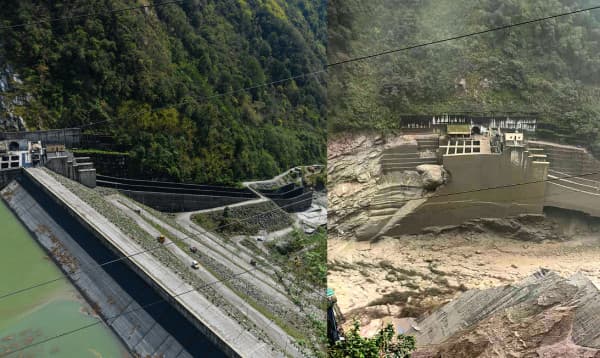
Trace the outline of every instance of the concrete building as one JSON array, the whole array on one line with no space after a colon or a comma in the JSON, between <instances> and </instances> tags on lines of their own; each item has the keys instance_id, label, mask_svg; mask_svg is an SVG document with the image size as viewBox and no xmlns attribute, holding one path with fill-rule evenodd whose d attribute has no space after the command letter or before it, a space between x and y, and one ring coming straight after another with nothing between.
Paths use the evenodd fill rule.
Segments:
<instances>
[{"instance_id":1,"label":"concrete building","mask_svg":"<svg viewBox=\"0 0 600 358\"><path fill-rule=\"evenodd\" d=\"M0 141L0 170L7 170L32 167L37 165L43 162L44 150L41 141L34 142L23 139L14 139L12 140Z\"/></svg>"}]
</instances>

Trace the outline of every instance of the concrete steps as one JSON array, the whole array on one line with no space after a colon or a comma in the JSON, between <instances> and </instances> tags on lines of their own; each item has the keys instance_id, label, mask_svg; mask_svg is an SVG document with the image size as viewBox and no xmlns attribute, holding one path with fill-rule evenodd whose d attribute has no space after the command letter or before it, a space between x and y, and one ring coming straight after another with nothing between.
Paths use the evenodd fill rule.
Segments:
<instances>
[{"instance_id":1,"label":"concrete steps","mask_svg":"<svg viewBox=\"0 0 600 358\"><path fill-rule=\"evenodd\" d=\"M416 139L418 148L420 151L427 150L437 150L439 147L440 143L439 138L418 138Z\"/></svg>"},{"instance_id":2,"label":"concrete steps","mask_svg":"<svg viewBox=\"0 0 600 358\"><path fill-rule=\"evenodd\" d=\"M56 173L78 182L88 187L92 188L96 188L96 170L89 157L74 157L72 153L68 152L58 152L49 154L45 166Z\"/></svg>"}]
</instances>

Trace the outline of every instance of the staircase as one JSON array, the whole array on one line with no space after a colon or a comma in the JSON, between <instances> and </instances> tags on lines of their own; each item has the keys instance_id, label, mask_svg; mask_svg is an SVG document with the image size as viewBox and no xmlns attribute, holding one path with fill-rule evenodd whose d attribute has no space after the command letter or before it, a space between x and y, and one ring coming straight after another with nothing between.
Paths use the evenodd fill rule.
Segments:
<instances>
[{"instance_id":1,"label":"staircase","mask_svg":"<svg viewBox=\"0 0 600 358\"><path fill-rule=\"evenodd\" d=\"M433 156L423 157L419 149L419 145L411 144L394 147L386 150L382 154L380 162L384 174L395 172L410 170L414 170L418 165L425 164L438 164L438 158ZM423 146L430 146L432 149L434 144L423 143Z\"/></svg>"}]
</instances>

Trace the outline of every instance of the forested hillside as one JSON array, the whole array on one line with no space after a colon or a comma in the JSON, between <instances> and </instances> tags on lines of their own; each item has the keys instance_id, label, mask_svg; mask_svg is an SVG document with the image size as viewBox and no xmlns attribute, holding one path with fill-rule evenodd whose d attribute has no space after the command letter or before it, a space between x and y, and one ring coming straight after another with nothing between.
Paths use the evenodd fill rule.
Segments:
<instances>
[{"instance_id":1,"label":"forested hillside","mask_svg":"<svg viewBox=\"0 0 600 358\"><path fill-rule=\"evenodd\" d=\"M587 145L600 153L600 9L511 29L458 40L335 67L330 70L329 92L329 129L334 131L395 128L400 114L426 114L450 112L539 112L539 119L549 125L539 134L555 140ZM356 56L422 43L591 6L598 5L596 0L540 0L528 1L506 0L411 0L407 1L375 0L367 2L356 0L330 0L328 60L334 62Z\"/></svg>"},{"instance_id":2,"label":"forested hillside","mask_svg":"<svg viewBox=\"0 0 600 358\"><path fill-rule=\"evenodd\" d=\"M164 6L107 14L107 10L147 4L147 1L103 0L37 2L38 1L0 1L0 27L48 18L72 17L70 20L31 25L0 31L0 56L15 69L22 81L11 84L27 101L15 110L24 118L29 129L70 127L107 120L102 126L89 127L92 132L113 134L118 145L128 147L135 170L149 177L212 183L231 183L241 179L269 177L291 166L324 162L326 149L325 98L325 78L307 77L246 91L240 89L320 69L325 65L326 31L326 2L305 0L193 0ZM88 13L103 13L92 17L77 17Z\"/></svg>"}]
</instances>

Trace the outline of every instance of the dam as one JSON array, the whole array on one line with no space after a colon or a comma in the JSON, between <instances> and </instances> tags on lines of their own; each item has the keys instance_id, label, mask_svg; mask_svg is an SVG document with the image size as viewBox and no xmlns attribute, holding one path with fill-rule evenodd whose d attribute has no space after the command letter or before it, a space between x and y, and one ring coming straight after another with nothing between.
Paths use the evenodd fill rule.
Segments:
<instances>
[{"instance_id":1,"label":"dam","mask_svg":"<svg viewBox=\"0 0 600 358\"><path fill-rule=\"evenodd\" d=\"M575 211L600 218L600 163L586 149L574 146L528 139L535 129L536 121L529 118L506 119L500 120L463 117L415 118L409 125L409 134L404 134L403 144L388 146L379 156L379 178L376 190L367 207L369 220L357 229L356 237L361 240L372 240L384 235L416 234L428 229L450 227L481 218L503 218L522 215L542 215L545 208L553 207ZM437 181L433 187L426 188L431 178L431 173L438 173Z\"/></svg>"},{"instance_id":2,"label":"dam","mask_svg":"<svg viewBox=\"0 0 600 358\"><path fill-rule=\"evenodd\" d=\"M43 248L49 253L92 308L90 312L100 321L98 327L110 328L120 339L122 348L141 356L190 357L262 357L281 356L267 344L248 332L192 286L158 262L152 256L86 203L64 187L42 168L26 168L0 192L3 200Z\"/></svg>"},{"instance_id":3,"label":"dam","mask_svg":"<svg viewBox=\"0 0 600 358\"><path fill-rule=\"evenodd\" d=\"M91 306L95 315L104 322L101 326L108 326L120 337L123 345L130 351L136 354L152 356L193 357L203 352L210 357L225 357L224 353L173 307L166 303L145 307L152 303L159 302L163 299L156 290L146 282L123 261L116 261L120 257L99 241L93 232L74 217L54 198L48 195L32 177L24 174L2 190L2 198L43 247L51 254L63 271ZM99 266L107 262L113 262L109 265Z\"/></svg>"},{"instance_id":4,"label":"dam","mask_svg":"<svg viewBox=\"0 0 600 358\"><path fill-rule=\"evenodd\" d=\"M0 192L2 199L77 289L78 294L90 305L97 325L110 329L126 350L135 356L196 357L302 357L306 349L297 340L305 335L291 330L294 325L304 325L304 311L287 297L276 281L276 268L272 267L241 277L240 267L254 272L256 264L247 254L243 262L235 262L233 254L242 257L238 252L227 253L227 259L204 249L220 245L222 239L189 225L194 230L192 234L173 220L171 213L255 202L261 194L248 188L161 182L105 176L97 173L91 158L76 156L61 143L44 145L42 141L32 142L26 139L11 138L0 142L0 159L9 165L0 167ZM312 191L294 186L273 194L272 203L286 206L302 199L301 203L312 201Z\"/></svg>"},{"instance_id":5,"label":"dam","mask_svg":"<svg viewBox=\"0 0 600 358\"><path fill-rule=\"evenodd\" d=\"M44 339L75 328L95 322L91 307L86 301L79 298L76 288L64 279L20 295L4 297L0 300L0 354L1 357L38 339ZM0 279L2 283L1 296L20 288L62 276L59 268L52 262L6 205L0 201L0 223L3 229L2 246L0 253ZM115 334L106 326L98 325L78 334L24 350L22 353L27 356L66 356L67 352L80 357L89 356L92 351L104 356L129 357L128 351ZM15 275L14 271L20 271L20 275Z\"/></svg>"}]
</instances>

